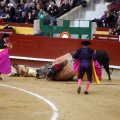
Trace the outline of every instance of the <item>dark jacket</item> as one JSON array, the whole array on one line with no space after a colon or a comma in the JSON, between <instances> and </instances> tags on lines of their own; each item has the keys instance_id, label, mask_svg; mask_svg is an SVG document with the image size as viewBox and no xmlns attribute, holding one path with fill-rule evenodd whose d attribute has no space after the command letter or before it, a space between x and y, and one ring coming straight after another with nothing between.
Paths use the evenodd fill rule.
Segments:
<instances>
[{"instance_id":1,"label":"dark jacket","mask_svg":"<svg viewBox=\"0 0 120 120\"><path fill-rule=\"evenodd\" d=\"M0 49L2 49L7 48L7 46L3 44L7 43L2 39L1 41L0 39Z\"/></svg>"}]
</instances>

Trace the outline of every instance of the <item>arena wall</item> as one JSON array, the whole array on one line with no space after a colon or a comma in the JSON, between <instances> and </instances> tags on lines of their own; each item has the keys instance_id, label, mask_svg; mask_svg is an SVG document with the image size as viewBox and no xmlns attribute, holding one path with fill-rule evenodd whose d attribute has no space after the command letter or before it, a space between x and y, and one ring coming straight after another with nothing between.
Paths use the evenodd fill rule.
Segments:
<instances>
[{"instance_id":1,"label":"arena wall","mask_svg":"<svg viewBox=\"0 0 120 120\"><path fill-rule=\"evenodd\" d=\"M67 53L69 53L73 54L78 48L82 47L80 43L81 43L82 39L71 39L59 38L45 37L41 37L29 35L20 35L10 34L10 40L13 45L13 47L10 51L11 61L11 63L15 62L19 62L21 64L25 64L29 66L40 66L46 64L47 62L51 62L56 58ZM110 65L120 66L120 58L119 53L120 47L120 43L119 41L109 40L101 40L93 39L95 40L91 40L92 45L90 47L96 50L106 50L110 58ZM24 59L25 57L25 61Z\"/></svg>"}]
</instances>

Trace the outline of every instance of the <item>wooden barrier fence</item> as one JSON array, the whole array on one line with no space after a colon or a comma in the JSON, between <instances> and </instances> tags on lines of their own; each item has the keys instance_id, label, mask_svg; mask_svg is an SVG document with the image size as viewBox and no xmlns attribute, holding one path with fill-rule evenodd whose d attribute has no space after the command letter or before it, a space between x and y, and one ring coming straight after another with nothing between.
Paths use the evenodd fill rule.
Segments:
<instances>
[{"instance_id":1,"label":"wooden barrier fence","mask_svg":"<svg viewBox=\"0 0 120 120\"><path fill-rule=\"evenodd\" d=\"M69 53L73 54L78 48L82 47L81 42L84 40L80 39L71 39L59 38L45 37L41 37L29 35L28 36L24 35L22 35L10 34L10 40L13 45L13 47L10 51L10 56L13 56L13 58L11 58L11 64L14 64L12 63L17 62L21 64L25 64L31 66L39 66L43 65L47 62L51 62L51 59L54 59L58 57L67 53ZM113 65L120 66L120 58L119 53L120 47L120 43L119 41L111 40L104 40L95 39L91 40L92 45L90 47L96 50L103 50L107 51L108 55L111 56L110 59L110 64ZM30 59L28 60L22 60L22 57L26 57ZM38 59L40 59L40 58L44 59L40 62ZM14 57L18 57L17 59Z\"/></svg>"}]
</instances>

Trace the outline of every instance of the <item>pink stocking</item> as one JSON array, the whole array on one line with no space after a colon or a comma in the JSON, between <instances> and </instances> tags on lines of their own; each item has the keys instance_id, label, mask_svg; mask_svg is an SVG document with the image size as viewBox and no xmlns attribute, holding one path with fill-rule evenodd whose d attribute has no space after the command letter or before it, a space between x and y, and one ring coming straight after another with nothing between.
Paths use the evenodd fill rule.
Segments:
<instances>
[{"instance_id":1,"label":"pink stocking","mask_svg":"<svg viewBox=\"0 0 120 120\"><path fill-rule=\"evenodd\" d=\"M90 81L87 81L86 84L86 91L87 93L90 85Z\"/></svg>"},{"instance_id":2,"label":"pink stocking","mask_svg":"<svg viewBox=\"0 0 120 120\"><path fill-rule=\"evenodd\" d=\"M81 86L82 82L82 80L80 79L78 79L78 87Z\"/></svg>"}]
</instances>

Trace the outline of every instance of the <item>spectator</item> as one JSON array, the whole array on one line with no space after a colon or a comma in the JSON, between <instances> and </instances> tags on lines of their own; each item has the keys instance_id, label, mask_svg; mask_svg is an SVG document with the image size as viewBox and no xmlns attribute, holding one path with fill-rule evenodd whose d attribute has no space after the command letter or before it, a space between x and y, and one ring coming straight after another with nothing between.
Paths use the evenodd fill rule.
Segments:
<instances>
[{"instance_id":1,"label":"spectator","mask_svg":"<svg viewBox=\"0 0 120 120\"><path fill-rule=\"evenodd\" d=\"M109 29L108 34L109 35L113 35L113 33L112 29Z\"/></svg>"},{"instance_id":2,"label":"spectator","mask_svg":"<svg viewBox=\"0 0 120 120\"><path fill-rule=\"evenodd\" d=\"M40 4L38 3L37 2L36 7L37 10L36 10L38 14L41 7L42 8Z\"/></svg>"},{"instance_id":3,"label":"spectator","mask_svg":"<svg viewBox=\"0 0 120 120\"><path fill-rule=\"evenodd\" d=\"M120 9L120 0L116 0L116 11L119 11Z\"/></svg>"},{"instance_id":4,"label":"spectator","mask_svg":"<svg viewBox=\"0 0 120 120\"><path fill-rule=\"evenodd\" d=\"M18 23L18 20L21 16L21 9L17 8L16 7L15 14L14 18L16 23Z\"/></svg>"},{"instance_id":5,"label":"spectator","mask_svg":"<svg viewBox=\"0 0 120 120\"><path fill-rule=\"evenodd\" d=\"M116 22L115 17L111 14L112 13L108 11L107 14L105 22L105 27L108 27L115 28Z\"/></svg>"},{"instance_id":6,"label":"spectator","mask_svg":"<svg viewBox=\"0 0 120 120\"><path fill-rule=\"evenodd\" d=\"M56 3L53 1L51 3L51 7L49 7L47 11L48 11L49 14L53 17L55 16L53 16L56 11L58 11L58 6L54 4Z\"/></svg>"},{"instance_id":7,"label":"spectator","mask_svg":"<svg viewBox=\"0 0 120 120\"><path fill-rule=\"evenodd\" d=\"M46 11L47 9L47 0L42 0L43 10Z\"/></svg>"},{"instance_id":8,"label":"spectator","mask_svg":"<svg viewBox=\"0 0 120 120\"><path fill-rule=\"evenodd\" d=\"M14 22L15 11L15 7L14 9L13 4L9 3L8 5L9 9L8 12L10 16L11 20L11 22Z\"/></svg>"},{"instance_id":9,"label":"spectator","mask_svg":"<svg viewBox=\"0 0 120 120\"><path fill-rule=\"evenodd\" d=\"M2 16L3 18L4 16L4 22L8 22L12 20L10 20L10 15L5 11L3 11Z\"/></svg>"},{"instance_id":10,"label":"spectator","mask_svg":"<svg viewBox=\"0 0 120 120\"><path fill-rule=\"evenodd\" d=\"M27 15L30 11L32 14L32 8L30 3L26 4L27 6L25 7L25 11Z\"/></svg>"},{"instance_id":11,"label":"spectator","mask_svg":"<svg viewBox=\"0 0 120 120\"><path fill-rule=\"evenodd\" d=\"M62 2L62 5L58 8L60 9L52 14L53 16L57 16L55 17L57 18L69 11L70 11L71 7L69 3L69 0L65 0L63 4Z\"/></svg>"},{"instance_id":12,"label":"spectator","mask_svg":"<svg viewBox=\"0 0 120 120\"><path fill-rule=\"evenodd\" d=\"M96 18L93 20L92 21L92 22L96 22L98 28L99 27L103 27L105 25L103 25L106 20L107 14L107 9L106 11L105 9L104 14L100 19Z\"/></svg>"},{"instance_id":13,"label":"spectator","mask_svg":"<svg viewBox=\"0 0 120 120\"><path fill-rule=\"evenodd\" d=\"M24 4L24 9L26 9L26 7L30 4L30 0L26 0Z\"/></svg>"},{"instance_id":14,"label":"spectator","mask_svg":"<svg viewBox=\"0 0 120 120\"><path fill-rule=\"evenodd\" d=\"M43 19L44 25L51 25L51 19L52 19L50 15L46 12L44 18Z\"/></svg>"},{"instance_id":15,"label":"spectator","mask_svg":"<svg viewBox=\"0 0 120 120\"><path fill-rule=\"evenodd\" d=\"M35 23L34 22L34 19L36 18L33 18L31 12L29 12L27 18L26 23L31 24Z\"/></svg>"},{"instance_id":16,"label":"spectator","mask_svg":"<svg viewBox=\"0 0 120 120\"><path fill-rule=\"evenodd\" d=\"M37 19L37 12L34 8L32 11L32 17L35 19Z\"/></svg>"},{"instance_id":17,"label":"spectator","mask_svg":"<svg viewBox=\"0 0 120 120\"><path fill-rule=\"evenodd\" d=\"M42 8L43 8L43 5L42 0L35 0L36 7L38 7L38 6ZM39 9L40 9L40 8L39 7Z\"/></svg>"},{"instance_id":18,"label":"spectator","mask_svg":"<svg viewBox=\"0 0 120 120\"><path fill-rule=\"evenodd\" d=\"M15 29L11 27L11 25L10 27L8 23L5 23L5 27L2 29L10 29L14 30Z\"/></svg>"},{"instance_id":19,"label":"spectator","mask_svg":"<svg viewBox=\"0 0 120 120\"><path fill-rule=\"evenodd\" d=\"M43 19L45 15L45 11L41 8L39 9L38 18L39 20Z\"/></svg>"},{"instance_id":20,"label":"spectator","mask_svg":"<svg viewBox=\"0 0 120 120\"><path fill-rule=\"evenodd\" d=\"M37 33L34 34L34 36L44 36L44 34L39 27L37 30Z\"/></svg>"},{"instance_id":21,"label":"spectator","mask_svg":"<svg viewBox=\"0 0 120 120\"><path fill-rule=\"evenodd\" d=\"M119 17L116 23L116 26L120 26L120 19Z\"/></svg>"},{"instance_id":22,"label":"spectator","mask_svg":"<svg viewBox=\"0 0 120 120\"><path fill-rule=\"evenodd\" d=\"M120 16L119 14L117 21L116 22L116 26L120 26Z\"/></svg>"},{"instance_id":23,"label":"spectator","mask_svg":"<svg viewBox=\"0 0 120 120\"><path fill-rule=\"evenodd\" d=\"M120 26L116 26L118 27L115 29L113 34L116 35L120 35Z\"/></svg>"},{"instance_id":24,"label":"spectator","mask_svg":"<svg viewBox=\"0 0 120 120\"><path fill-rule=\"evenodd\" d=\"M31 9L34 10L32 9L37 10L35 2L31 2L30 5L31 3Z\"/></svg>"},{"instance_id":25,"label":"spectator","mask_svg":"<svg viewBox=\"0 0 120 120\"><path fill-rule=\"evenodd\" d=\"M10 0L9 4L11 4L16 10L17 6L17 5L14 0Z\"/></svg>"},{"instance_id":26,"label":"spectator","mask_svg":"<svg viewBox=\"0 0 120 120\"><path fill-rule=\"evenodd\" d=\"M1 1L0 4L0 6L1 12L5 11L5 1Z\"/></svg>"},{"instance_id":27,"label":"spectator","mask_svg":"<svg viewBox=\"0 0 120 120\"><path fill-rule=\"evenodd\" d=\"M25 11L22 11L21 16L19 16L18 21L18 23L26 23L26 15Z\"/></svg>"},{"instance_id":28,"label":"spectator","mask_svg":"<svg viewBox=\"0 0 120 120\"><path fill-rule=\"evenodd\" d=\"M47 12L51 6L52 2L52 0L50 0L47 4Z\"/></svg>"}]
</instances>

